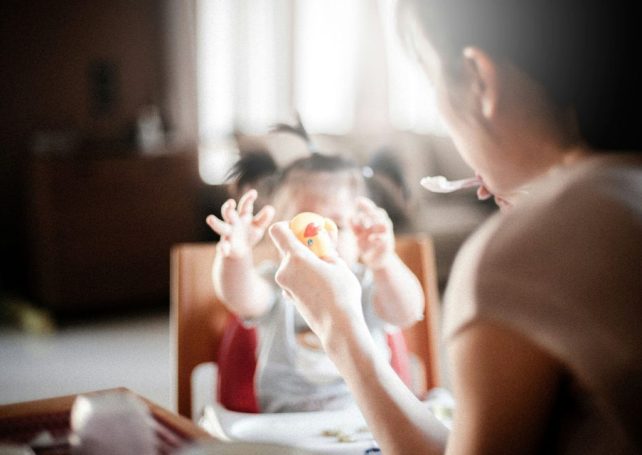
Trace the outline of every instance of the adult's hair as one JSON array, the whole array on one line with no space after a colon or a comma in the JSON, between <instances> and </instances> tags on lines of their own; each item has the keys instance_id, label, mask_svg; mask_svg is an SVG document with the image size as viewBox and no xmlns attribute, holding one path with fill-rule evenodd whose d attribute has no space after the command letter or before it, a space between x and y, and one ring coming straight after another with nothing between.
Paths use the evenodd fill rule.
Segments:
<instances>
[{"instance_id":1,"label":"adult's hair","mask_svg":"<svg viewBox=\"0 0 642 455\"><path fill-rule=\"evenodd\" d=\"M642 16L632 2L614 0L399 0L397 7L398 28L406 43L412 45L410 30L413 20L447 64L456 67L466 46L480 47L498 61L506 60L519 68L541 84L560 108L573 107L576 113L582 138L593 148L605 151L642 149L642 125L640 111L642 107L642 89L637 71L637 57L642 41L638 32Z\"/></svg>"}]
</instances>

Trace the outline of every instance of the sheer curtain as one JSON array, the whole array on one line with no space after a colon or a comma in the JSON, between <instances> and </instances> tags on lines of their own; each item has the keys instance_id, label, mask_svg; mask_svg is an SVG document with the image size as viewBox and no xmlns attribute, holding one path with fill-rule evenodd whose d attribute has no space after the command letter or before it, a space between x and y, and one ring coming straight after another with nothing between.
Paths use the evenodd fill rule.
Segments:
<instances>
[{"instance_id":1,"label":"sheer curtain","mask_svg":"<svg viewBox=\"0 0 642 455\"><path fill-rule=\"evenodd\" d=\"M385 35L387 66L388 70L389 116L391 125L394 129L411 131L426 134L445 135L445 129L437 114L435 96L434 92L418 64L409 57L397 36L394 14L394 4L389 0L379 0L379 6L381 13L383 31Z\"/></svg>"},{"instance_id":2,"label":"sheer curtain","mask_svg":"<svg viewBox=\"0 0 642 455\"><path fill-rule=\"evenodd\" d=\"M234 133L260 134L291 111L291 72L290 68L291 14L290 0L196 0L196 64L197 72L199 159L201 177L208 183L219 183L236 158L236 145L233 139Z\"/></svg>"},{"instance_id":3,"label":"sheer curtain","mask_svg":"<svg viewBox=\"0 0 642 455\"><path fill-rule=\"evenodd\" d=\"M299 112L306 127L311 133L344 134L405 130L421 133L444 135L444 130L437 116L431 91L415 63L410 61L401 48L394 29L392 2L388 0L227 0L167 0L193 6L194 22L196 98L195 109L202 178L211 183L219 183L236 156L234 133L263 134L276 122L290 121L294 112Z\"/></svg>"},{"instance_id":4,"label":"sheer curtain","mask_svg":"<svg viewBox=\"0 0 642 455\"><path fill-rule=\"evenodd\" d=\"M310 132L344 134L351 131L354 121L357 87L357 67L361 22L364 6L364 0L298 0L296 6L294 45L294 70L295 104L306 127Z\"/></svg>"}]
</instances>

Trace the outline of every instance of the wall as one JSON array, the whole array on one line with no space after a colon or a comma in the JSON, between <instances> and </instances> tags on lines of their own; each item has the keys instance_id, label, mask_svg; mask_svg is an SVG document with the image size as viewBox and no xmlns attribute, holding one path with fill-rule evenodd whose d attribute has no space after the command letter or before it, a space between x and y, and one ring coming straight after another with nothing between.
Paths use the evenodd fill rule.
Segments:
<instances>
[{"instance_id":1,"label":"wall","mask_svg":"<svg viewBox=\"0 0 642 455\"><path fill-rule=\"evenodd\" d=\"M113 153L115 148L126 147L137 111L143 104L150 102L161 103L163 76L161 64L160 15L161 3L153 0L69 0L63 1L46 0L42 1L2 1L0 7L0 40L2 47L0 60L0 288L20 291L28 288L27 260L28 250L25 221L25 169L35 131L57 130L72 131L78 140L75 145L87 153Z\"/></svg>"}]
</instances>

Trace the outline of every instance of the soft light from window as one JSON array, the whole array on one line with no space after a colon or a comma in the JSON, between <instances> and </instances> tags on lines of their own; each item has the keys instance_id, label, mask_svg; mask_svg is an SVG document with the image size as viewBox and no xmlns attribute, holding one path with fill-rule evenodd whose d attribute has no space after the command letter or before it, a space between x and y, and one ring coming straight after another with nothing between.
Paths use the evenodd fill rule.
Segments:
<instances>
[{"instance_id":1,"label":"soft light from window","mask_svg":"<svg viewBox=\"0 0 642 455\"><path fill-rule=\"evenodd\" d=\"M224 183L229 171L238 158L239 154L236 144L232 138L228 139L221 139L217 141L209 141L207 144L203 143L199 145L198 164L199 162L199 175L204 182L212 185Z\"/></svg>"},{"instance_id":2,"label":"soft light from window","mask_svg":"<svg viewBox=\"0 0 642 455\"><path fill-rule=\"evenodd\" d=\"M410 59L408 53L403 49L394 24L394 6L392 2L384 0L379 2L381 10L384 30L386 36L386 51L389 87L389 116L391 125L396 129L413 131L419 133L441 135L447 135L446 129L440 119L436 106L435 93L417 62Z\"/></svg>"},{"instance_id":3,"label":"soft light from window","mask_svg":"<svg viewBox=\"0 0 642 455\"><path fill-rule=\"evenodd\" d=\"M235 26L236 18L234 0L219 0L215 1L197 0L197 79L199 134L199 141L205 142L233 132L234 128L235 54Z\"/></svg>"},{"instance_id":4,"label":"soft light from window","mask_svg":"<svg viewBox=\"0 0 642 455\"><path fill-rule=\"evenodd\" d=\"M311 132L334 133L347 133L351 128L354 120L356 85L356 68L361 4L361 0L299 0L296 7L295 26L295 104L307 129Z\"/></svg>"}]
</instances>

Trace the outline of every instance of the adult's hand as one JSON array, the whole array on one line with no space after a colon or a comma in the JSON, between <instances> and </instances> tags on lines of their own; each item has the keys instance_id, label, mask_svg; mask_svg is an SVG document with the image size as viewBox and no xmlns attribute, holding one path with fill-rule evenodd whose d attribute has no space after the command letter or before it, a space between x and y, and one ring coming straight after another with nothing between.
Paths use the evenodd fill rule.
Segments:
<instances>
[{"instance_id":1,"label":"adult's hand","mask_svg":"<svg viewBox=\"0 0 642 455\"><path fill-rule=\"evenodd\" d=\"M365 324L361 304L361 288L357 279L345 262L336 255L320 259L302 244L297 239L290 229L287 222L277 222L270 227L269 233L282 258L281 263L276 274L276 281L293 301L310 327L319 337L324 345L338 332L348 330L356 324Z\"/></svg>"}]
</instances>

